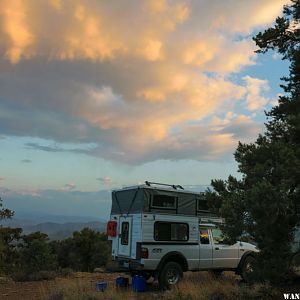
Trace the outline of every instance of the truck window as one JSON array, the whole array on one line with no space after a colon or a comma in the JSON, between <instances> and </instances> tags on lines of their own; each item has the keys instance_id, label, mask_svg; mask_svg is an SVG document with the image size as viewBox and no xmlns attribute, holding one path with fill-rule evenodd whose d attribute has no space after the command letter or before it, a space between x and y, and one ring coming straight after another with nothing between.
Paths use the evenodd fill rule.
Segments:
<instances>
[{"instance_id":1,"label":"truck window","mask_svg":"<svg viewBox=\"0 0 300 300\"><path fill-rule=\"evenodd\" d=\"M152 200L151 207L153 208L172 209L176 209L177 203L177 197L166 195L162 195L156 194L158 195L153 195Z\"/></svg>"},{"instance_id":2,"label":"truck window","mask_svg":"<svg viewBox=\"0 0 300 300\"><path fill-rule=\"evenodd\" d=\"M124 222L122 223L121 234L121 244L124 245L128 245L129 229L129 222Z\"/></svg>"},{"instance_id":3,"label":"truck window","mask_svg":"<svg viewBox=\"0 0 300 300\"><path fill-rule=\"evenodd\" d=\"M220 244L224 243L224 239L222 233L222 231L218 228L213 228L211 229L213 238L214 244Z\"/></svg>"},{"instance_id":4,"label":"truck window","mask_svg":"<svg viewBox=\"0 0 300 300\"><path fill-rule=\"evenodd\" d=\"M209 238L209 234L208 229L202 228L200 228L200 243L203 244L210 244Z\"/></svg>"},{"instance_id":5,"label":"truck window","mask_svg":"<svg viewBox=\"0 0 300 300\"><path fill-rule=\"evenodd\" d=\"M188 224L184 223L166 222L161 222L159 221L154 223L154 240L159 241L187 241L189 237L189 229Z\"/></svg>"}]
</instances>

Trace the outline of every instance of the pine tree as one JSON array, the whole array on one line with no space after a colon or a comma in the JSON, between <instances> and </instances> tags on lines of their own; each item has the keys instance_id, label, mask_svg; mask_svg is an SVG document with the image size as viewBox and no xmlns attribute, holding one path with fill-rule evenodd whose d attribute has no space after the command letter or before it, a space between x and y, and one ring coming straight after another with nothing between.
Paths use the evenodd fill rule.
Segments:
<instances>
[{"instance_id":1,"label":"pine tree","mask_svg":"<svg viewBox=\"0 0 300 300\"><path fill-rule=\"evenodd\" d=\"M255 143L245 144L240 143L235 153L235 158L238 163L238 168L242 175L242 179L238 180L230 176L227 181L217 180L212 181L213 191L208 191L207 195L213 209L227 220L223 229L226 237L232 240L245 236L256 241L260 250L256 272L256 279L268 281L274 283L281 282L284 275L288 272L291 253L291 244L296 229L300 224L300 133L300 0L292 0L290 5L284 7L283 17L278 17L274 26L257 35L254 40L259 48L257 52L262 53L273 50L281 54L283 59L290 60L289 75L282 78L284 95L279 97L278 104L267 113L266 132L258 137Z\"/></svg>"}]
</instances>

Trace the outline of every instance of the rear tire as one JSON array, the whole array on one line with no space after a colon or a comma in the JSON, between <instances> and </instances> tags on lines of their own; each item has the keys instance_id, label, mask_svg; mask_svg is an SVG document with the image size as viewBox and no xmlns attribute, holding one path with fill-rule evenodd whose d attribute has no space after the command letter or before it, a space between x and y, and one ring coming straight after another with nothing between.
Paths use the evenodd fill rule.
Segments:
<instances>
[{"instance_id":1,"label":"rear tire","mask_svg":"<svg viewBox=\"0 0 300 300\"><path fill-rule=\"evenodd\" d=\"M251 275L253 272L254 266L256 262L256 259L252 256L247 256L244 261L241 270L241 276L244 281L247 282L251 281Z\"/></svg>"},{"instance_id":2,"label":"rear tire","mask_svg":"<svg viewBox=\"0 0 300 300\"><path fill-rule=\"evenodd\" d=\"M161 270L158 275L158 279L160 287L163 289L169 289L173 286L174 286L181 280L183 276L183 272L182 268L178 263L174 262L167 262Z\"/></svg>"}]
</instances>

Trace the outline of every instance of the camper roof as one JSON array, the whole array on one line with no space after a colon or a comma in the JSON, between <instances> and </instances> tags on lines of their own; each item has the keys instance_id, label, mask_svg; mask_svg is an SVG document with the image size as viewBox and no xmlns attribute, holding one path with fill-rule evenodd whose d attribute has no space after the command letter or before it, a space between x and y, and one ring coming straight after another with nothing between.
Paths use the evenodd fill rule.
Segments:
<instances>
[{"instance_id":1,"label":"camper roof","mask_svg":"<svg viewBox=\"0 0 300 300\"><path fill-rule=\"evenodd\" d=\"M137 189L146 189L161 190L171 192L181 193L188 194L201 194L204 192L199 192L186 190L177 187L180 187L177 185L163 185L157 184L151 185L152 183L150 185L145 183L145 184L136 185L134 186L130 186L119 189L112 190L115 192L123 191ZM176 187L178 188L173 188Z\"/></svg>"}]
</instances>

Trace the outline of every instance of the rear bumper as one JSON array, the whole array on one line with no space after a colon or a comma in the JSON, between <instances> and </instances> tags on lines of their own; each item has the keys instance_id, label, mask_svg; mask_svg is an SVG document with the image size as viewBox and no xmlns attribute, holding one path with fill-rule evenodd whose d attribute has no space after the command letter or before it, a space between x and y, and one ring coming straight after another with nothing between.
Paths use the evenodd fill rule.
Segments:
<instances>
[{"instance_id":1,"label":"rear bumper","mask_svg":"<svg viewBox=\"0 0 300 300\"><path fill-rule=\"evenodd\" d=\"M132 260L124 258L119 258L116 258L116 260L121 268L126 269L130 271L151 271L151 272L156 270L158 266L160 260L156 259L148 259Z\"/></svg>"},{"instance_id":2,"label":"rear bumper","mask_svg":"<svg viewBox=\"0 0 300 300\"><path fill-rule=\"evenodd\" d=\"M140 271L144 270L144 265L141 261L137 260L132 260L121 258L116 258L116 259L118 262L119 268L125 271Z\"/></svg>"}]
</instances>

